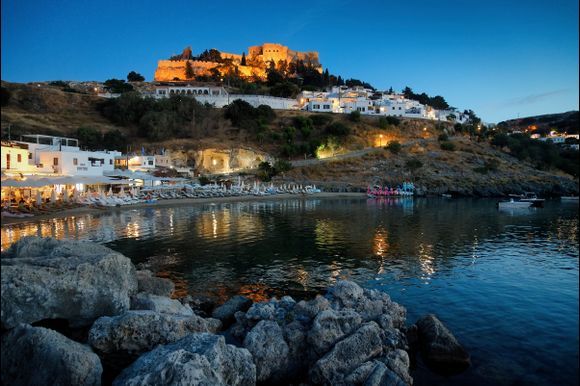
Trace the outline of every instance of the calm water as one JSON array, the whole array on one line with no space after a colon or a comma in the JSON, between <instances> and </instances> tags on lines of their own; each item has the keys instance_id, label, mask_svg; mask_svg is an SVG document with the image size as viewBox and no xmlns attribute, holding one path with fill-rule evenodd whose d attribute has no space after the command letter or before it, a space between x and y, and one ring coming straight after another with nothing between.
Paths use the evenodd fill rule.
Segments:
<instances>
[{"instance_id":1,"label":"calm water","mask_svg":"<svg viewBox=\"0 0 580 386\"><path fill-rule=\"evenodd\" d=\"M222 300L238 292L260 300L273 295L290 294L296 297L308 297L340 278L351 278L364 286L385 290L395 300L407 307L409 323L428 312L436 312L472 354L473 367L465 373L449 378L434 376L420 366L414 371L415 385L445 384L458 385L574 385L578 383L579 306L578 205L549 201L543 209L499 212L491 200L408 199L383 201L348 199L298 199L286 201L270 201L127 210L2 227L2 249L26 234L90 240L105 244L132 258L134 262L176 280L179 291L214 296Z\"/></svg>"}]
</instances>

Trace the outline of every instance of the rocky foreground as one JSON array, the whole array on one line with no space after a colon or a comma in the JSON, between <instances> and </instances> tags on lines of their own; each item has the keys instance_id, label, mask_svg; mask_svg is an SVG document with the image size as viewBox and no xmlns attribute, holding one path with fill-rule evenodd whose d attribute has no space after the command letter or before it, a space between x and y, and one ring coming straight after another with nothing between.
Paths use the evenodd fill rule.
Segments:
<instances>
[{"instance_id":1,"label":"rocky foreground","mask_svg":"<svg viewBox=\"0 0 580 386\"><path fill-rule=\"evenodd\" d=\"M433 315L424 316L415 324L406 326L406 308L391 300L387 294L378 291L363 289L353 282L339 281L323 295L309 301L296 301L288 296L259 304L239 295L211 311L211 316L194 309L196 304L191 298L178 300L170 298L174 288L172 281L155 277L148 271L138 271L127 257L97 244L31 237L22 239L1 255L1 367L3 384L18 385L237 385L271 384L412 385L410 368L416 352L420 352L422 360L434 371L450 374L462 371L470 365L470 357L445 326Z\"/></svg>"}]
</instances>

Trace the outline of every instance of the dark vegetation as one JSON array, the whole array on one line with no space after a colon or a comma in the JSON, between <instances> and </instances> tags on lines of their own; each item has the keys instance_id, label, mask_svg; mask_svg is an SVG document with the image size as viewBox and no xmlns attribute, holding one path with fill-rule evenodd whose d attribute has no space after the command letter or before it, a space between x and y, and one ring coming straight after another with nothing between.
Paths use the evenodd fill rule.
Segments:
<instances>
[{"instance_id":1,"label":"dark vegetation","mask_svg":"<svg viewBox=\"0 0 580 386\"><path fill-rule=\"evenodd\" d=\"M155 141L173 138L185 138L192 137L194 133L194 124L199 122L209 115L210 107L197 102L194 98L181 96L172 96L166 99L143 98L136 92L123 93L119 98L105 100L99 107L102 114L114 123L121 126L135 128L135 136Z\"/></svg>"},{"instance_id":2,"label":"dark vegetation","mask_svg":"<svg viewBox=\"0 0 580 386\"><path fill-rule=\"evenodd\" d=\"M128 73L127 77L127 81L130 82L140 82L145 81L145 79L141 74L134 72L136 71L132 71Z\"/></svg>"},{"instance_id":3,"label":"dark vegetation","mask_svg":"<svg viewBox=\"0 0 580 386\"><path fill-rule=\"evenodd\" d=\"M102 133L94 128L86 127L79 127L76 132L76 136L83 148L91 150L115 149L121 151L125 151L128 142L126 137L117 129L112 130Z\"/></svg>"},{"instance_id":4,"label":"dark vegetation","mask_svg":"<svg viewBox=\"0 0 580 386\"><path fill-rule=\"evenodd\" d=\"M544 170L548 170L552 168L557 168L575 177L579 177L579 152L575 150L570 149L566 146L561 146L554 144L549 141L541 141L531 138L526 134L518 134L508 135L501 133L494 136L490 143L494 146L508 149L510 154L522 161L527 161L533 164L537 169Z\"/></svg>"},{"instance_id":5,"label":"dark vegetation","mask_svg":"<svg viewBox=\"0 0 580 386\"><path fill-rule=\"evenodd\" d=\"M402 92L406 98L417 101L425 105L427 105L439 110L447 109L450 107L443 97L438 95L433 97L428 96L426 93L417 94L413 92L413 90L409 87L405 87Z\"/></svg>"},{"instance_id":6,"label":"dark vegetation","mask_svg":"<svg viewBox=\"0 0 580 386\"><path fill-rule=\"evenodd\" d=\"M277 160L273 166L268 162L265 161L260 163L259 168L258 177L263 181L269 181L275 176L281 173L288 171L292 169L290 162L283 160Z\"/></svg>"},{"instance_id":7,"label":"dark vegetation","mask_svg":"<svg viewBox=\"0 0 580 386\"><path fill-rule=\"evenodd\" d=\"M449 151L455 151L456 149L456 147L454 143L448 141L444 141L440 143L440 147L442 150Z\"/></svg>"},{"instance_id":8,"label":"dark vegetation","mask_svg":"<svg viewBox=\"0 0 580 386\"><path fill-rule=\"evenodd\" d=\"M390 151L391 153L396 154L400 153L402 146L398 141L390 141L386 147L384 148Z\"/></svg>"}]
</instances>

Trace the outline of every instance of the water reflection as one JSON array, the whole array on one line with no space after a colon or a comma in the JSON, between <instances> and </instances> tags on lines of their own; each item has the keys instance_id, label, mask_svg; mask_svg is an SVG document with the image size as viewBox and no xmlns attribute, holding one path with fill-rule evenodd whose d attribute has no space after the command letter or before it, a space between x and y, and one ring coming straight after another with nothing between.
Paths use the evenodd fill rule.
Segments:
<instances>
[{"instance_id":1,"label":"water reflection","mask_svg":"<svg viewBox=\"0 0 580 386\"><path fill-rule=\"evenodd\" d=\"M396 300L408 307L410 322L426 312L438 312L473 353L474 370L456 379L426 380L423 384L494 384L493 380L483 381L492 356L499 363L510 363L509 371L501 369L504 382L514 384L532 372L543 374L530 384L565 384L578 379L578 208L548 201L545 208L517 214L497 211L494 200L387 199L378 200L338 199L329 200L307 199L237 203L183 207L122 210L14 225L2 226L2 251L21 237L35 235L96 241L128 255L139 267L146 268L175 281L177 295L208 295L221 302L238 292L260 302L272 296L309 297L342 278L349 278L367 286L387 291ZM545 358L554 358L555 364L546 367ZM538 353L539 361L529 357L530 352ZM415 384L421 385L420 373ZM563 354L554 353L553 347Z\"/></svg>"}]
</instances>

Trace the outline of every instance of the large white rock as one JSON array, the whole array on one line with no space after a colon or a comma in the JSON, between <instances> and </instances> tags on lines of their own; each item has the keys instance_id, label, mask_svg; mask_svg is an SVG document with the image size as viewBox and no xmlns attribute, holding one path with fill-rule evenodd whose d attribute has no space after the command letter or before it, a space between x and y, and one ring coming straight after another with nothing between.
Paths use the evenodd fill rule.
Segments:
<instances>
[{"instance_id":1,"label":"large white rock","mask_svg":"<svg viewBox=\"0 0 580 386\"><path fill-rule=\"evenodd\" d=\"M98 356L88 347L72 340L55 331L49 329L22 324L14 328L2 336L1 347L1 362L2 384L15 386L22 385L93 385L97 386L101 384L101 375L103 370Z\"/></svg>"},{"instance_id":2,"label":"large white rock","mask_svg":"<svg viewBox=\"0 0 580 386\"><path fill-rule=\"evenodd\" d=\"M199 334L192 334L174 343L167 345L162 345L150 352L143 354L129 367L124 370L113 382L113 386L120 386L195 385L226 385L237 386L256 385L256 368L252 361L251 354L245 349L225 344L225 337L204 333Z\"/></svg>"},{"instance_id":3,"label":"large white rock","mask_svg":"<svg viewBox=\"0 0 580 386\"><path fill-rule=\"evenodd\" d=\"M62 241L50 238L25 237L14 244L5 252L0 255L1 273L1 317L2 325L7 328L13 327L19 323L31 323L45 319L63 318L73 326L89 325L100 316L121 314L129 309L130 297L137 291L137 281L135 275L135 268L128 258L108 248L94 243L73 241Z\"/></svg>"},{"instance_id":4,"label":"large white rock","mask_svg":"<svg viewBox=\"0 0 580 386\"><path fill-rule=\"evenodd\" d=\"M150 350L159 344L172 343L192 333L199 332L216 332L220 325L220 321L213 319L204 319L196 315L186 316L158 313L153 311L146 310L142 311L129 311L123 315L112 317L101 317L94 323L89 332L89 342L91 346L103 353L110 353L118 351L126 351L138 353Z\"/></svg>"},{"instance_id":5,"label":"large white rock","mask_svg":"<svg viewBox=\"0 0 580 386\"><path fill-rule=\"evenodd\" d=\"M286 374L279 374L286 368L288 361L289 348L284 339L282 328L276 322L268 320L262 320L245 336L244 345L252 355L257 371L257 381L265 381L273 377L282 377Z\"/></svg>"}]
</instances>

